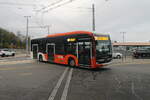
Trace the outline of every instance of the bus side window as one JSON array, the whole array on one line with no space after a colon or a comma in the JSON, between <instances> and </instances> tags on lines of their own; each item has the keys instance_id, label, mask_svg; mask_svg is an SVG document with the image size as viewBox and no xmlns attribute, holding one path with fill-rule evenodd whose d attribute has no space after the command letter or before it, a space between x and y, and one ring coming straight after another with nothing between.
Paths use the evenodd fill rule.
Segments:
<instances>
[{"instance_id":1,"label":"bus side window","mask_svg":"<svg viewBox=\"0 0 150 100\"><path fill-rule=\"evenodd\" d=\"M63 44L59 45L61 44L56 44L55 50L56 52L56 54L63 54L61 55L65 54L64 49L64 45Z\"/></svg>"},{"instance_id":2,"label":"bus side window","mask_svg":"<svg viewBox=\"0 0 150 100\"><path fill-rule=\"evenodd\" d=\"M76 43L69 43L65 44L65 52L68 54L76 54Z\"/></svg>"}]
</instances>

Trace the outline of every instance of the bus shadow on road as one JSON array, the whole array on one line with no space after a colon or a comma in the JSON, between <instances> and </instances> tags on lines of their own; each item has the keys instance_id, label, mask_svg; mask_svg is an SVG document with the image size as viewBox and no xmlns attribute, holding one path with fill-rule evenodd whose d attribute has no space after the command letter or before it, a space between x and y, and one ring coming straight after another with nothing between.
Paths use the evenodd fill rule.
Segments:
<instances>
[{"instance_id":1,"label":"bus shadow on road","mask_svg":"<svg viewBox=\"0 0 150 100\"><path fill-rule=\"evenodd\" d=\"M91 81L96 81L100 75L103 75L103 73L107 72L111 70L111 68L96 68L97 69L81 68L81 67L69 67L72 68L76 70L76 69L80 69L78 70L79 71L79 73L82 73L84 78L90 77ZM80 71L79 70L80 70Z\"/></svg>"},{"instance_id":2,"label":"bus shadow on road","mask_svg":"<svg viewBox=\"0 0 150 100\"><path fill-rule=\"evenodd\" d=\"M83 66L79 67L75 67L65 66L68 67L75 69L85 70L95 72L101 72L111 70L111 68L103 68L105 67L101 68L97 68L93 69L94 68L81 67Z\"/></svg>"},{"instance_id":3,"label":"bus shadow on road","mask_svg":"<svg viewBox=\"0 0 150 100\"><path fill-rule=\"evenodd\" d=\"M49 62L39 62L37 63L42 63L54 65L59 65L61 67L66 67L76 69L85 70L93 72L102 72L111 70L112 69L107 67L97 68L93 68L95 69L91 68L82 66L78 67L74 66L76 67L72 67L67 65L58 64Z\"/></svg>"},{"instance_id":4,"label":"bus shadow on road","mask_svg":"<svg viewBox=\"0 0 150 100\"><path fill-rule=\"evenodd\" d=\"M82 74L83 74L84 78L89 77L94 81L96 81L98 76L101 75L103 75L103 73L111 71L111 68L107 67L105 67L93 69L81 66L82 67L72 67L67 65L63 65L54 63L43 62L49 64L56 66L55 65L59 67L61 67L68 68L66 67L74 69L74 71L76 71Z\"/></svg>"}]
</instances>

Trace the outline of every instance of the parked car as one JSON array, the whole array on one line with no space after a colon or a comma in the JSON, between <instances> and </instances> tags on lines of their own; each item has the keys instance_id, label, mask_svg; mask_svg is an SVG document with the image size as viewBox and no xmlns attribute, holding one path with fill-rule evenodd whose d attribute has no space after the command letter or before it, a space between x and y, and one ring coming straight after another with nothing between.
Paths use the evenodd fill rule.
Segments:
<instances>
[{"instance_id":1,"label":"parked car","mask_svg":"<svg viewBox=\"0 0 150 100\"><path fill-rule=\"evenodd\" d=\"M8 49L0 49L0 55L1 57L10 56L15 56L15 52Z\"/></svg>"},{"instance_id":2,"label":"parked car","mask_svg":"<svg viewBox=\"0 0 150 100\"><path fill-rule=\"evenodd\" d=\"M143 58L147 57L150 58L150 48L141 48L143 49L138 49L134 51L132 56L135 58Z\"/></svg>"},{"instance_id":3,"label":"parked car","mask_svg":"<svg viewBox=\"0 0 150 100\"><path fill-rule=\"evenodd\" d=\"M113 54L113 58L117 59L121 59L123 56L123 54L118 52L114 53Z\"/></svg>"},{"instance_id":4,"label":"parked car","mask_svg":"<svg viewBox=\"0 0 150 100\"><path fill-rule=\"evenodd\" d=\"M2 53L0 49L0 55L1 57L3 53Z\"/></svg>"}]
</instances>

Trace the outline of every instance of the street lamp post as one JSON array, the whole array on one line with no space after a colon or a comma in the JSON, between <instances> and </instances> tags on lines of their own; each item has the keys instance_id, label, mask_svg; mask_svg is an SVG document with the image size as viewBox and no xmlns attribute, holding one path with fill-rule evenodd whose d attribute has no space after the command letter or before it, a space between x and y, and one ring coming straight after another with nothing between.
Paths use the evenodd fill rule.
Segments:
<instances>
[{"instance_id":1,"label":"street lamp post","mask_svg":"<svg viewBox=\"0 0 150 100\"><path fill-rule=\"evenodd\" d=\"M123 34L123 44L125 41L125 36L126 32L121 32L119 33Z\"/></svg>"},{"instance_id":2,"label":"street lamp post","mask_svg":"<svg viewBox=\"0 0 150 100\"><path fill-rule=\"evenodd\" d=\"M27 19L26 30L26 55L28 56L29 51L28 53L29 49L28 39L28 35L29 29L28 31L29 27L29 24L28 26L29 22L29 18L32 16L23 16Z\"/></svg>"},{"instance_id":3,"label":"street lamp post","mask_svg":"<svg viewBox=\"0 0 150 100\"><path fill-rule=\"evenodd\" d=\"M48 34L49 36L49 32L50 26L47 26L48 30Z\"/></svg>"},{"instance_id":4,"label":"street lamp post","mask_svg":"<svg viewBox=\"0 0 150 100\"><path fill-rule=\"evenodd\" d=\"M123 43L125 43L125 36L126 32L119 32L123 35L122 39L123 37ZM123 50L124 52L125 60L126 58L126 48L125 45L123 49L125 50Z\"/></svg>"},{"instance_id":5,"label":"street lamp post","mask_svg":"<svg viewBox=\"0 0 150 100\"><path fill-rule=\"evenodd\" d=\"M93 2L92 7L92 29L94 33L95 30L95 4Z\"/></svg>"},{"instance_id":6,"label":"street lamp post","mask_svg":"<svg viewBox=\"0 0 150 100\"><path fill-rule=\"evenodd\" d=\"M50 32L50 29L51 25L46 25L45 27L47 28L48 34L49 36Z\"/></svg>"}]
</instances>

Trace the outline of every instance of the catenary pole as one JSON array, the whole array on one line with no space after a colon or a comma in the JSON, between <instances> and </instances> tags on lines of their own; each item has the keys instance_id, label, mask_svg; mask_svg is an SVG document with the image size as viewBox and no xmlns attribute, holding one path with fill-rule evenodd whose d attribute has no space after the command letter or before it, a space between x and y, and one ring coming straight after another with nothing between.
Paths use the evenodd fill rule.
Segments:
<instances>
[{"instance_id":1,"label":"catenary pole","mask_svg":"<svg viewBox=\"0 0 150 100\"><path fill-rule=\"evenodd\" d=\"M93 2L92 7L92 29L94 33L95 30L95 4Z\"/></svg>"},{"instance_id":2,"label":"catenary pole","mask_svg":"<svg viewBox=\"0 0 150 100\"><path fill-rule=\"evenodd\" d=\"M29 32L28 34L29 30L29 18L32 16L23 16L27 19L26 28L26 53L27 57L29 53L29 47L28 36Z\"/></svg>"}]
</instances>

